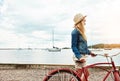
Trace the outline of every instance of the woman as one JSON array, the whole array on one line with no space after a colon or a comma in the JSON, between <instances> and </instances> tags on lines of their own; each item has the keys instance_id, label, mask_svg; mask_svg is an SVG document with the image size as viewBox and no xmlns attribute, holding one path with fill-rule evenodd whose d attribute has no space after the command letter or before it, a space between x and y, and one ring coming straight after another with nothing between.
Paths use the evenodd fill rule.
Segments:
<instances>
[{"instance_id":1,"label":"woman","mask_svg":"<svg viewBox=\"0 0 120 81\"><path fill-rule=\"evenodd\" d=\"M71 43L72 50L74 54L75 67L78 71L79 73L81 69L80 68L84 66L85 66L86 60L85 59L86 55L97 56L95 54L88 50L87 42L87 38L85 34L85 28L84 27L86 23L85 24L86 20L86 16L84 16L80 13L79 13L75 15L73 21L74 19L74 29L71 34L72 38L71 40L73 41L71 41L72 45ZM86 72L87 78L89 75L89 73L87 69L86 68ZM82 81L84 81L84 76L83 79ZM79 75L82 76L82 74Z\"/></svg>"}]
</instances>

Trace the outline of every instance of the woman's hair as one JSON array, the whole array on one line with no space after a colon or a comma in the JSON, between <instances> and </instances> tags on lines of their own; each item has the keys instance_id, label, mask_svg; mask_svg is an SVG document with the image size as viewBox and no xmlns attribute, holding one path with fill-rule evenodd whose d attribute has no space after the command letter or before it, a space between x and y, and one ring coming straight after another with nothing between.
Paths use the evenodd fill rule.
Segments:
<instances>
[{"instance_id":1,"label":"woman's hair","mask_svg":"<svg viewBox=\"0 0 120 81\"><path fill-rule=\"evenodd\" d=\"M83 22L82 24L82 20L81 22L75 25L75 28L77 28L81 34L84 39L87 40L87 38L85 34L85 28Z\"/></svg>"}]
</instances>

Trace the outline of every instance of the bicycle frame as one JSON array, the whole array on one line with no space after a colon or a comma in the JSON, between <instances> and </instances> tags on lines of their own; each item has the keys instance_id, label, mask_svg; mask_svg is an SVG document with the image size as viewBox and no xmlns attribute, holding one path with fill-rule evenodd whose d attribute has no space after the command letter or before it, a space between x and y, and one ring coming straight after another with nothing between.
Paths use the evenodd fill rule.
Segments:
<instances>
[{"instance_id":1,"label":"bicycle frame","mask_svg":"<svg viewBox=\"0 0 120 81\"><path fill-rule=\"evenodd\" d=\"M111 73L113 73L114 77L114 81L120 81L120 76L119 72L116 68L114 61L113 62L112 57L110 57L111 61L112 62L107 62L103 63L105 62L101 63L96 63L89 65L86 66L82 68L82 73L84 74L86 81L88 81L85 74L85 70L86 68L90 68L95 67L99 65L111 65L111 69L109 70L103 69L106 70L107 72L107 73L103 79L102 81L105 81L110 74ZM100 68L101 67L98 67L96 68ZM104 68L101 68L102 69Z\"/></svg>"},{"instance_id":2,"label":"bicycle frame","mask_svg":"<svg viewBox=\"0 0 120 81\"><path fill-rule=\"evenodd\" d=\"M120 53L118 53L116 54L111 56L103 55L98 54L98 55L103 56L107 58L109 57L110 58L110 62L104 62L98 63L100 62L92 64L82 67L79 71L79 69L77 70L75 70L67 68L60 68L52 71L45 77L43 81L49 81L49 80L51 77L55 77L53 76L57 74L59 75L59 73L63 73L65 73L63 72L73 75L73 77L71 77L68 79L67 80L68 81L68 80L71 81L77 81L75 80L79 81L83 81L81 80L85 79L85 81L88 81L87 77L88 79L88 74L86 73L87 71L87 69L94 67L100 68L101 69L107 72L104 77L103 79L102 77L102 81L106 81L109 75L112 73L113 77L113 81L120 81L120 74L116 67L114 62L112 58L112 57L117 55L120 54ZM103 68L100 66L101 67L96 67L100 65L107 65L111 67L110 69ZM62 80L59 81L67 81L66 80L64 80L64 77L63 78ZM60 80L60 78L62 78L58 76ZM53 81L51 79L50 81ZM63 74L63 76L65 75Z\"/></svg>"}]
</instances>

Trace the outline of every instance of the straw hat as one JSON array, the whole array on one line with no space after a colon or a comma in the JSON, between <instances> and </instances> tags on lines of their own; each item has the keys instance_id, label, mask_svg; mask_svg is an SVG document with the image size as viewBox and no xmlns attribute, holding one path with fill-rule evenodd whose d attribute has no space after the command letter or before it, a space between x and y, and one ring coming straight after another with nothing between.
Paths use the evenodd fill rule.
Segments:
<instances>
[{"instance_id":1,"label":"straw hat","mask_svg":"<svg viewBox=\"0 0 120 81\"><path fill-rule=\"evenodd\" d=\"M83 19L87 16L85 16L80 13L79 13L75 15L73 20L75 23L76 26L79 22L83 21L81 20Z\"/></svg>"}]
</instances>

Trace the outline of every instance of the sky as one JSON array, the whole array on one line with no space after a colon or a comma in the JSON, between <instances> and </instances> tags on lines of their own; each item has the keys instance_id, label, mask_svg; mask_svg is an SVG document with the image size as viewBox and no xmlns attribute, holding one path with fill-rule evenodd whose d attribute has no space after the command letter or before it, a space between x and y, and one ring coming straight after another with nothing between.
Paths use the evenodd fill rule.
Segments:
<instances>
[{"instance_id":1,"label":"sky","mask_svg":"<svg viewBox=\"0 0 120 81\"><path fill-rule=\"evenodd\" d=\"M88 45L96 44L101 43L120 43L120 27L120 10L119 8L120 0L34 0L36 1L30 0L0 0L0 48L21 48L25 47L38 48L45 48L52 47L52 36L53 36L52 32L54 29L54 43L56 47L70 47L71 45L71 32L74 28L73 29L74 24L73 19L75 14L80 13L84 14L82 15L87 15L86 20L86 26L85 26L88 43Z\"/></svg>"}]
</instances>

